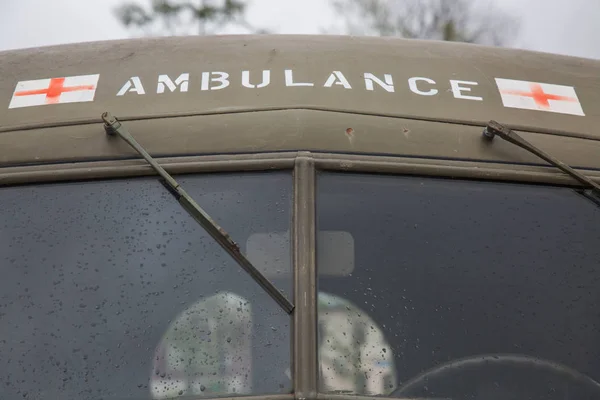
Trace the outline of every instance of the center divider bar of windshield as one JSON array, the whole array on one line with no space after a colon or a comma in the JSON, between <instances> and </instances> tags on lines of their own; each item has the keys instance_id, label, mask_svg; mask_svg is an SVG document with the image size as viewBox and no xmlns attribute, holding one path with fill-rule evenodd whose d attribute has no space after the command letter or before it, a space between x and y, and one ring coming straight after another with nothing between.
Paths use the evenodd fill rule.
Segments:
<instances>
[{"instance_id":1,"label":"center divider bar of windshield","mask_svg":"<svg viewBox=\"0 0 600 400\"><path fill-rule=\"evenodd\" d=\"M161 182L178 201L182 206L237 262L288 314L292 313L294 307L290 301L257 269L253 265L240 250L239 246L233 241L226 231L217 224L180 186L175 179L158 164L133 137L123 125L113 116L108 111L102 114L106 133L110 135L118 135L124 140L142 156L163 179Z\"/></svg>"},{"instance_id":2,"label":"center divider bar of windshield","mask_svg":"<svg viewBox=\"0 0 600 400\"><path fill-rule=\"evenodd\" d=\"M492 120L487 125L483 132L484 139L492 140L497 135L505 140L518 146L532 153L568 174L582 184L590 188L592 193L587 197L600 206L600 185L599 185L586 176L580 173L561 161L547 154L522 138L511 129L497 122Z\"/></svg>"}]
</instances>

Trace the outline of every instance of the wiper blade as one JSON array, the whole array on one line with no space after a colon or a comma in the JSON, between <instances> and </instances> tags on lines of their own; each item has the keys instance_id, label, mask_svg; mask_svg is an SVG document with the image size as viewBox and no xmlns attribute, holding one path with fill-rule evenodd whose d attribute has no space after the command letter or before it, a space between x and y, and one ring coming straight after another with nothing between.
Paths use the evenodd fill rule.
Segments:
<instances>
[{"instance_id":1,"label":"wiper blade","mask_svg":"<svg viewBox=\"0 0 600 400\"><path fill-rule=\"evenodd\" d=\"M583 193L598 205L600 205L600 185L595 182L586 176L580 173L561 161L547 154L521 137L511 129L497 122L492 120L487 125L483 132L484 139L492 140L496 136L500 136L501 138L522 148L534 154L554 166L558 168L576 180L589 189Z\"/></svg>"},{"instance_id":2,"label":"wiper blade","mask_svg":"<svg viewBox=\"0 0 600 400\"><path fill-rule=\"evenodd\" d=\"M181 187L175 179L158 164L133 137L123 125L113 116L110 113L106 112L102 114L106 133L110 135L118 135L142 156L162 178L162 183L177 200L182 206L236 261L288 314L292 313L294 307L291 303L246 257L240 250L239 246L235 243L225 230L218 225Z\"/></svg>"}]
</instances>

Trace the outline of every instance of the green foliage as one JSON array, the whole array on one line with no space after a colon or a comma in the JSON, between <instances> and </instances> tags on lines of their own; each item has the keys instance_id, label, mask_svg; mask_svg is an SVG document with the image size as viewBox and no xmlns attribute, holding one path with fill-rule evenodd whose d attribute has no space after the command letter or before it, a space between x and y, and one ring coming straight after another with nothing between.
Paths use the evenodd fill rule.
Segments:
<instances>
[{"instance_id":1,"label":"green foliage","mask_svg":"<svg viewBox=\"0 0 600 400\"><path fill-rule=\"evenodd\" d=\"M488 2L463 0L332 0L332 5L336 11L346 22L346 33L360 35L393 36L416 39L427 39L485 44L499 46L508 43L517 33L517 23L516 19L496 9Z\"/></svg>"},{"instance_id":2,"label":"green foliage","mask_svg":"<svg viewBox=\"0 0 600 400\"><path fill-rule=\"evenodd\" d=\"M164 0L152 0L147 8L136 2L124 3L114 11L117 18L124 26L133 29L140 29L147 34L154 35L166 34L170 35L189 34L215 34L226 28L233 27L241 28L245 31L252 33L265 33L265 31L254 28L243 19L246 9L246 3L239 0L228 0L212 1L202 0L198 1Z\"/></svg>"}]
</instances>

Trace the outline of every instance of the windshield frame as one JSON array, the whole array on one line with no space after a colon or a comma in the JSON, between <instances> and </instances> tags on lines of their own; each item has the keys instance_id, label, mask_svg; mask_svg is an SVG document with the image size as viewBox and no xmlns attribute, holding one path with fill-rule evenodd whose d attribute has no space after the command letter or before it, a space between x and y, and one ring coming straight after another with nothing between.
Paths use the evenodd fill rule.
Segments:
<instances>
[{"instance_id":1,"label":"windshield frame","mask_svg":"<svg viewBox=\"0 0 600 400\"><path fill-rule=\"evenodd\" d=\"M273 400L294 398L317 399L361 399L363 396L319 393L318 376L317 331L317 278L315 225L316 171L341 172L355 172L404 176L432 177L557 186L575 189L582 188L580 184L554 167L543 164L528 164L512 162L479 162L463 160L322 153L302 151L298 152L197 156L156 158L168 173L176 175L233 172L288 170L293 172L293 194L291 232L293 281L294 295L292 302L296 307L293 313L291 331L292 394L259 396L240 396L234 398L268 398ZM0 167L0 186L14 186L55 182L69 182L130 177L155 176L154 171L141 159L119 159L72 163ZM584 170L585 175L600 183L600 171Z\"/></svg>"}]
</instances>

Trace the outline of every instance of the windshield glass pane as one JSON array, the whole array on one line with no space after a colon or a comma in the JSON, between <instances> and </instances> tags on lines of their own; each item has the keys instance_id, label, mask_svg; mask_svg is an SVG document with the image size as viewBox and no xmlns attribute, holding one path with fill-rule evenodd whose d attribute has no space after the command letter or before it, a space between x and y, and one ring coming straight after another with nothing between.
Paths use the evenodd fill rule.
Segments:
<instances>
[{"instance_id":1,"label":"windshield glass pane","mask_svg":"<svg viewBox=\"0 0 600 400\"><path fill-rule=\"evenodd\" d=\"M335 276L319 273L319 351L321 366L320 390L361 394L462 399L507 399L550 400L600 397L600 329L600 209L568 188L374 175L322 173L318 178L317 218L319 231L330 230L348 233L354 240L354 267L352 272Z\"/></svg>"},{"instance_id":2,"label":"windshield glass pane","mask_svg":"<svg viewBox=\"0 0 600 400\"><path fill-rule=\"evenodd\" d=\"M290 318L271 297L261 289L189 215L155 178L0 188L0 268L0 390L3 399L160 399L187 395L210 396L229 394L256 394L290 392ZM245 253L252 234L289 233L291 197L291 179L288 173L262 174L191 176L179 177L181 184L218 223L226 229ZM292 291L289 264L263 271L274 284L288 295ZM289 256L289 243L282 239L277 253Z\"/></svg>"}]
</instances>

